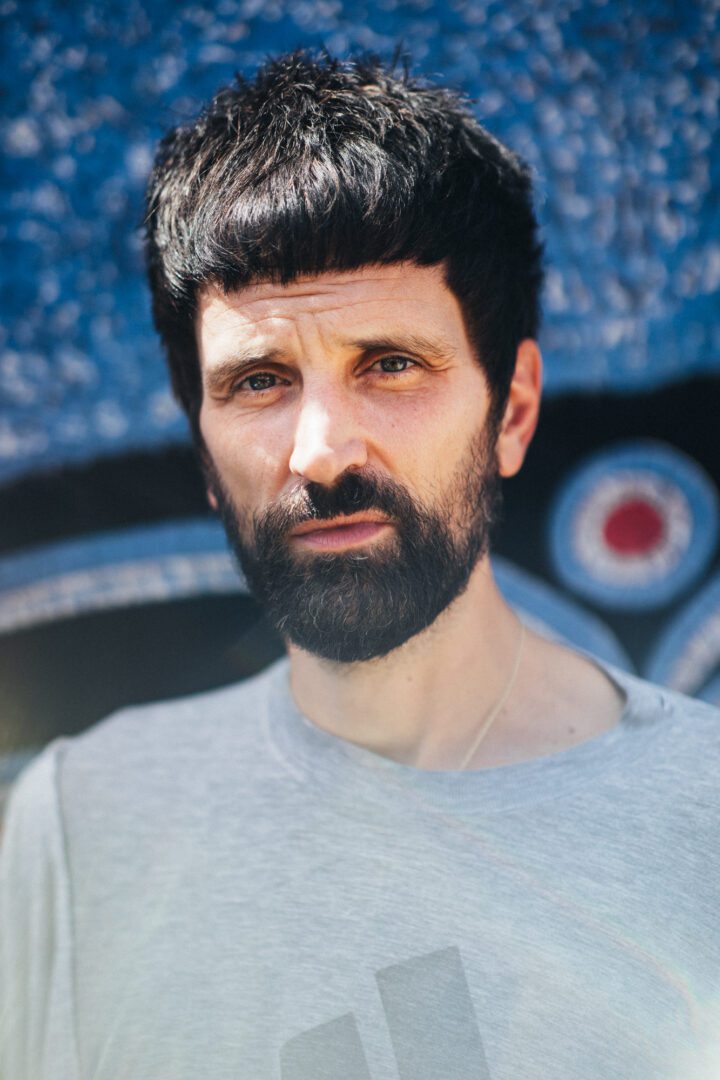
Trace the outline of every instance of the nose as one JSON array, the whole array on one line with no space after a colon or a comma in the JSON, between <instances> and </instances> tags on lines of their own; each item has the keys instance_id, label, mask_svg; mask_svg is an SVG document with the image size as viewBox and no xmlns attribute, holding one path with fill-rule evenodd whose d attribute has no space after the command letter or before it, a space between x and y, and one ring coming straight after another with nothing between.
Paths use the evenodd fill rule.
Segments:
<instances>
[{"instance_id":1,"label":"nose","mask_svg":"<svg viewBox=\"0 0 720 1080\"><path fill-rule=\"evenodd\" d=\"M316 393L303 398L295 432L293 449L289 464L290 472L308 481L331 487L345 471L352 468L362 468L367 462L368 457L366 444L355 422L350 405L340 394Z\"/></svg>"}]
</instances>

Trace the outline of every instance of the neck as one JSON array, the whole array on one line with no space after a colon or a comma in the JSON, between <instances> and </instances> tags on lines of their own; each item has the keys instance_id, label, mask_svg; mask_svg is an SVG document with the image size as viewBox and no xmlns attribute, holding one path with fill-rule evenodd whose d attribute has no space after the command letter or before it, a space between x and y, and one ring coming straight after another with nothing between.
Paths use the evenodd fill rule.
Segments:
<instances>
[{"instance_id":1,"label":"neck","mask_svg":"<svg viewBox=\"0 0 720 1080\"><path fill-rule=\"evenodd\" d=\"M292 693L300 710L320 728L374 752L415 767L435 769L458 768L483 721L500 701L513 671L518 645L518 620L501 597L492 578L487 557L477 565L466 591L426 630L383 658L354 664L341 664L319 658L294 646L289 647Z\"/></svg>"}]
</instances>

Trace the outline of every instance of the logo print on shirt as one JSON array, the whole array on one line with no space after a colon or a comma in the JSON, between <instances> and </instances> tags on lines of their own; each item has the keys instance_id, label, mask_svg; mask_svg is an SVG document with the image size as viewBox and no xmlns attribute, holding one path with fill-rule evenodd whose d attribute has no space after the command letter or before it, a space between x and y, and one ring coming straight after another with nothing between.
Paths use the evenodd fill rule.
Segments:
<instances>
[{"instance_id":1,"label":"logo print on shirt","mask_svg":"<svg viewBox=\"0 0 720 1080\"><path fill-rule=\"evenodd\" d=\"M491 1079L459 949L450 947L381 969L375 975L391 1039L400 1080L458 1080L462 1077L484 1080ZM285 1043L280 1052L282 1080L372 1080L354 1014L348 1013L299 1035Z\"/></svg>"}]
</instances>

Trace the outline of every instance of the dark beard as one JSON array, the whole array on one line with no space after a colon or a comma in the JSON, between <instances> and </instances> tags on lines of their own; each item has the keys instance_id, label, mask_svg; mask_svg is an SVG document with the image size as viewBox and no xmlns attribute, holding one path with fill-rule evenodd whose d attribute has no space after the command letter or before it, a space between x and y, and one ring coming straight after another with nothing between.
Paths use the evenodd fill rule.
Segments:
<instances>
[{"instance_id":1,"label":"dark beard","mask_svg":"<svg viewBox=\"0 0 720 1080\"><path fill-rule=\"evenodd\" d=\"M499 505L499 478L493 453L494 434L483 431L472 448L463 468L450 482L446 493L433 509L420 505L402 486L370 470L345 473L331 489L310 482L257 516L242 522L212 463L203 454L208 481L216 497L228 539L252 592L276 630L291 643L315 655L341 663L365 661L384 656L426 628L465 590L475 565L488 548L491 530ZM287 539L290 531L308 520L322 520L376 509L393 520L395 535L362 549L336 553L295 553Z\"/></svg>"}]
</instances>

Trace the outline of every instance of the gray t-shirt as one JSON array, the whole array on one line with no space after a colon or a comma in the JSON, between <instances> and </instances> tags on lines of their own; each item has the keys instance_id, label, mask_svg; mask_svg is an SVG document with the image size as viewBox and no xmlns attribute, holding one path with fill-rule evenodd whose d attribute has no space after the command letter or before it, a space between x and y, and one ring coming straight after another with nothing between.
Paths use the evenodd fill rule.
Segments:
<instances>
[{"instance_id":1,"label":"gray t-shirt","mask_svg":"<svg viewBox=\"0 0 720 1080\"><path fill-rule=\"evenodd\" d=\"M706 706L614 672L628 699L620 726L582 745L526 763L470 772L421 771L380 757L319 730L297 712L289 693L286 660L251 681L207 695L122 712L78 737L56 741L29 767L11 798L2 851L1 1070L3 1080L602 1080L717 1080L720 1075L720 935L718 915L719 713Z\"/></svg>"}]
</instances>

